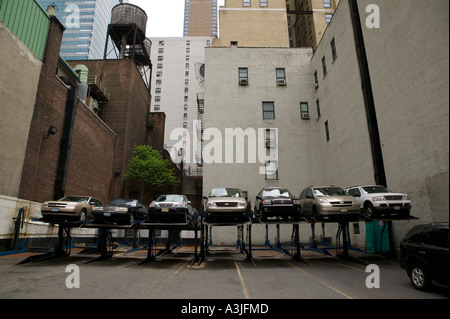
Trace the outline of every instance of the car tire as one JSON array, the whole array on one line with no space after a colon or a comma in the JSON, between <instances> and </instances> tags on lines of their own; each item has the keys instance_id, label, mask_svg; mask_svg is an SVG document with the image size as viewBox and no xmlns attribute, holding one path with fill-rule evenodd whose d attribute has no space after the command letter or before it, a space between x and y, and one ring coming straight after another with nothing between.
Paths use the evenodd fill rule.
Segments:
<instances>
[{"instance_id":1,"label":"car tire","mask_svg":"<svg viewBox=\"0 0 450 319\"><path fill-rule=\"evenodd\" d=\"M409 275L411 282L415 289L423 291L428 289L431 283L431 281L425 266L423 264L419 263L413 263L409 268Z\"/></svg>"},{"instance_id":2,"label":"car tire","mask_svg":"<svg viewBox=\"0 0 450 319\"><path fill-rule=\"evenodd\" d=\"M374 208L372 204L368 202L367 201L364 205L364 212L367 217L372 218L374 217L375 213L375 212Z\"/></svg>"},{"instance_id":3,"label":"car tire","mask_svg":"<svg viewBox=\"0 0 450 319\"><path fill-rule=\"evenodd\" d=\"M83 208L80 212L79 216L79 220L82 222L84 222L86 219L87 213L85 208Z\"/></svg>"},{"instance_id":4,"label":"car tire","mask_svg":"<svg viewBox=\"0 0 450 319\"><path fill-rule=\"evenodd\" d=\"M312 217L317 220L321 220L320 219L319 213L316 206L313 206L312 211Z\"/></svg>"},{"instance_id":5,"label":"car tire","mask_svg":"<svg viewBox=\"0 0 450 319\"><path fill-rule=\"evenodd\" d=\"M129 224L132 225L134 224L134 213L130 213L129 218Z\"/></svg>"}]
</instances>

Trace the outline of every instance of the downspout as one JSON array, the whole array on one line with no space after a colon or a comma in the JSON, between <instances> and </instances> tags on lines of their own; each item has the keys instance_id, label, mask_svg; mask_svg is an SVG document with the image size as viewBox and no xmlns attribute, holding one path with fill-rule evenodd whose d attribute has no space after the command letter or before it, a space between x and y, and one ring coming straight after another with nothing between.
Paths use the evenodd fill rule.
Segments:
<instances>
[{"instance_id":1,"label":"downspout","mask_svg":"<svg viewBox=\"0 0 450 319\"><path fill-rule=\"evenodd\" d=\"M385 172L380 138L375 105L372 88L369 68L366 53L362 29L357 0L349 0L350 11L354 34L357 55L359 66L365 105L371 147L375 181L379 185L387 186L387 182Z\"/></svg>"},{"instance_id":2,"label":"downspout","mask_svg":"<svg viewBox=\"0 0 450 319\"><path fill-rule=\"evenodd\" d=\"M65 193L70 156L75 119L78 100L78 85L76 80L71 80L71 84L69 93L65 107L65 115L62 136L60 143L59 161L58 162L57 174L54 186L54 200L64 197Z\"/></svg>"},{"instance_id":3,"label":"downspout","mask_svg":"<svg viewBox=\"0 0 450 319\"><path fill-rule=\"evenodd\" d=\"M387 181L386 177L378 125L371 81L362 28L360 16L358 7L357 0L349 0L349 4L352 23L354 34L356 49L362 84L362 88L365 104L366 112L372 155L375 183L379 185L387 186ZM395 253L395 246L392 231L392 221L386 221L388 230L389 243L390 249L389 254L394 255Z\"/></svg>"}]
</instances>

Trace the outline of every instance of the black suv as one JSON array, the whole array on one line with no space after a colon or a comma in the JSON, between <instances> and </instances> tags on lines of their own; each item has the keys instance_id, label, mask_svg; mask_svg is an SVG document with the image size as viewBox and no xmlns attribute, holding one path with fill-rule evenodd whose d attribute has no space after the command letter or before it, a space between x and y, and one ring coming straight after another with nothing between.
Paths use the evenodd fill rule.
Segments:
<instances>
[{"instance_id":1,"label":"black suv","mask_svg":"<svg viewBox=\"0 0 450 319\"><path fill-rule=\"evenodd\" d=\"M431 286L432 282L443 285L449 286L449 223L431 223L433 224L418 225L413 227L405 236L400 244L399 257L399 262L401 267L406 270L414 287L419 290L426 290Z\"/></svg>"}]
</instances>

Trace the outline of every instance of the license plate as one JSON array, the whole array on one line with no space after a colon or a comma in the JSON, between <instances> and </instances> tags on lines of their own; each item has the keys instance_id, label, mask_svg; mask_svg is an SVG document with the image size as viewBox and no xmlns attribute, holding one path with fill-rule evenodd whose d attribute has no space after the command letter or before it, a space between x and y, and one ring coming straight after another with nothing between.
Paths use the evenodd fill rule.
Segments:
<instances>
[{"instance_id":1,"label":"license plate","mask_svg":"<svg viewBox=\"0 0 450 319\"><path fill-rule=\"evenodd\" d=\"M102 214L106 217L110 217L111 215L111 213L109 212L105 212Z\"/></svg>"},{"instance_id":2,"label":"license plate","mask_svg":"<svg viewBox=\"0 0 450 319\"><path fill-rule=\"evenodd\" d=\"M51 212L57 212L60 210L57 208L51 208Z\"/></svg>"},{"instance_id":3,"label":"license plate","mask_svg":"<svg viewBox=\"0 0 450 319\"><path fill-rule=\"evenodd\" d=\"M340 212L345 213L347 212L347 209L340 209Z\"/></svg>"},{"instance_id":4,"label":"license plate","mask_svg":"<svg viewBox=\"0 0 450 319\"><path fill-rule=\"evenodd\" d=\"M393 209L396 210L400 210L400 206L394 206Z\"/></svg>"},{"instance_id":5,"label":"license plate","mask_svg":"<svg viewBox=\"0 0 450 319\"><path fill-rule=\"evenodd\" d=\"M169 212L169 208L162 208L161 211L164 212Z\"/></svg>"}]
</instances>

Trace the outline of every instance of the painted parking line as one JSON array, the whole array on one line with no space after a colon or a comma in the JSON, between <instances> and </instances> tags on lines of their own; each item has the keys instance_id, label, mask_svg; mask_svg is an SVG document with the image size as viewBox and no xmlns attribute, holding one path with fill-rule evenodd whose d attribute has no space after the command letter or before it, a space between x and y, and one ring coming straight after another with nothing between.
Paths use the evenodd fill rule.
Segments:
<instances>
[{"instance_id":1,"label":"painted parking line","mask_svg":"<svg viewBox=\"0 0 450 319\"><path fill-rule=\"evenodd\" d=\"M296 265L289 261L284 261L286 260L282 261L291 267L299 271L313 279L326 287L332 290L348 299L359 299L343 292L336 288L328 284L320 279L309 273L305 271Z\"/></svg>"},{"instance_id":2,"label":"painted parking line","mask_svg":"<svg viewBox=\"0 0 450 319\"><path fill-rule=\"evenodd\" d=\"M238 264L236 260L234 263L237 270L238 275L242 286L243 293L246 299L250 299L250 296L246 287L243 276L242 276L239 265Z\"/></svg>"}]
</instances>

